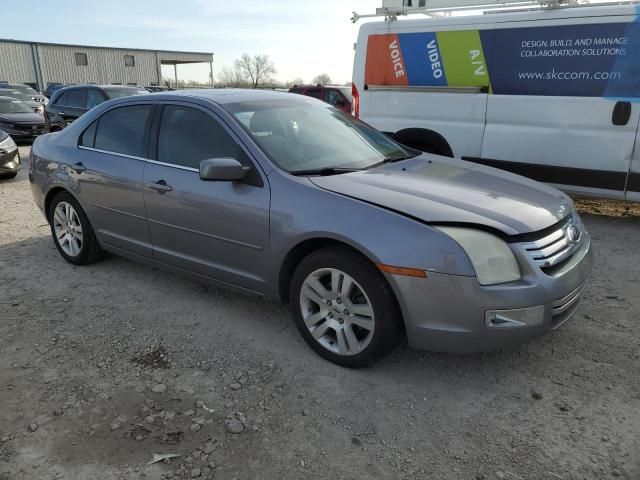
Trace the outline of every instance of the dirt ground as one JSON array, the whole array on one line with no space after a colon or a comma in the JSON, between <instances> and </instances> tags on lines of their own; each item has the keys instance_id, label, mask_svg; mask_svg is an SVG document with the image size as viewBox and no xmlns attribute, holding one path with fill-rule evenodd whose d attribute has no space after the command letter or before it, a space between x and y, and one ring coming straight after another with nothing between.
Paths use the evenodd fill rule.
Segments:
<instances>
[{"instance_id":1,"label":"dirt ground","mask_svg":"<svg viewBox=\"0 0 640 480\"><path fill-rule=\"evenodd\" d=\"M298 335L286 307L234 294L114 257L82 269L65 263L54 248L46 222L34 205L25 170L14 180L0 182L0 480L73 480L190 478L211 479L372 479L640 479L640 216L584 215L597 255L597 264L584 300L575 317L558 331L522 347L497 353L461 356L412 351L404 345L376 367L359 371L346 370L317 358ZM150 465L154 453L181 456Z\"/></svg>"}]
</instances>

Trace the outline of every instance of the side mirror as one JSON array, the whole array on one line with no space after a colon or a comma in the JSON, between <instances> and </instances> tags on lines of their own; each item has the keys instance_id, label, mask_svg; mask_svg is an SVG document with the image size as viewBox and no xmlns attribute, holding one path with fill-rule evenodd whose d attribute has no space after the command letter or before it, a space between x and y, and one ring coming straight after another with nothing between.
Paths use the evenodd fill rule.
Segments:
<instances>
[{"instance_id":1,"label":"side mirror","mask_svg":"<svg viewBox=\"0 0 640 480\"><path fill-rule=\"evenodd\" d=\"M214 158L201 161L199 171L201 180L208 181L238 181L244 179L251 168L247 166L243 166L238 160L231 158Z\"/></svg>"}]
</instances>

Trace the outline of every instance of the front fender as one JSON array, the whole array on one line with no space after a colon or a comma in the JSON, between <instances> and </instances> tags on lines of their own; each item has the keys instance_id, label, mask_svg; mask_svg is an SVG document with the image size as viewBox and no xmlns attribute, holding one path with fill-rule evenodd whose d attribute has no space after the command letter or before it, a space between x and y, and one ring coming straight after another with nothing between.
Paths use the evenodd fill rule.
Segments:
<instances>
[{"instance_id":1,"label":"front fender","mask_svg":"<svg viewBox=\"0 0 640 480\"><path fill-rule=\"evenodd\" d=\"M292 178L279 172L270 176L272 192L271 219L271 278L275 279L284 258L297 244L315 238L324 238L338 241L353 247L374 262L399 267L411 268L454 275L475 276L475 272L466 254L458 244L449 237L428 225L394 212L351 198L321 189L305 178Z\"/></svg>"}]
</instances>

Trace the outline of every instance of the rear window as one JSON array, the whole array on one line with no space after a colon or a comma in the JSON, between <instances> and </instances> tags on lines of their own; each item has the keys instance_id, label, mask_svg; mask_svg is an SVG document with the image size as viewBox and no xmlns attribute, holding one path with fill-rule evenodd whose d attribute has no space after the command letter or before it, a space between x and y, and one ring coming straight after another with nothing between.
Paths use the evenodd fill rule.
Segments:
<instances>
[{"instance_id":1,"label":"rear window","mask_svg":"<svg viewBox=\"0 0 640 480\"><path fill-rule=\"evenodd\" d=\"M105 92L109 99L121 98L124 97L137 95L150 94L147 90L140 88L105 88L103 91Z\"/></svg>"},{"instance_id":2,"label":"rear window","mask_svg":"<svg viewBox=\"0 0 640 480\"><path fill-rule=\"evenodd\" d=\"M152 109L151 105L134 105L117 108L109 111L100 117L95 136L95 149L138 157L146 158L148 154L147 124L149 120Z\"/></svg>"}]
</instances>

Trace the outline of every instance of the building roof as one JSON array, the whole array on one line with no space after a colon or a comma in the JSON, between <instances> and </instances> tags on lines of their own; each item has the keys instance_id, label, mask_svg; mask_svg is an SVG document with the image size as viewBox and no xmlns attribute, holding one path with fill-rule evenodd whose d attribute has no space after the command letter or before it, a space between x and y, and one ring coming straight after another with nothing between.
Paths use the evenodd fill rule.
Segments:
<instances>
[{"instance_id":1,"label":"building roof","mask_svg":"<svg viewBox=\"0 0 640 480\"><path fill-rule=\"evenodd\" d=\"M48 46L70 47L83 48L114 50L136 51L158 53L178 54L201 55L212 56L215 54L211 52L178 51L180 50L149 49L122 47L123 46L114 47L90 45L78 44L68 44L48 42L43 42L0 38L0 42L11 43Z\"/></svg>"}]
</instances>

